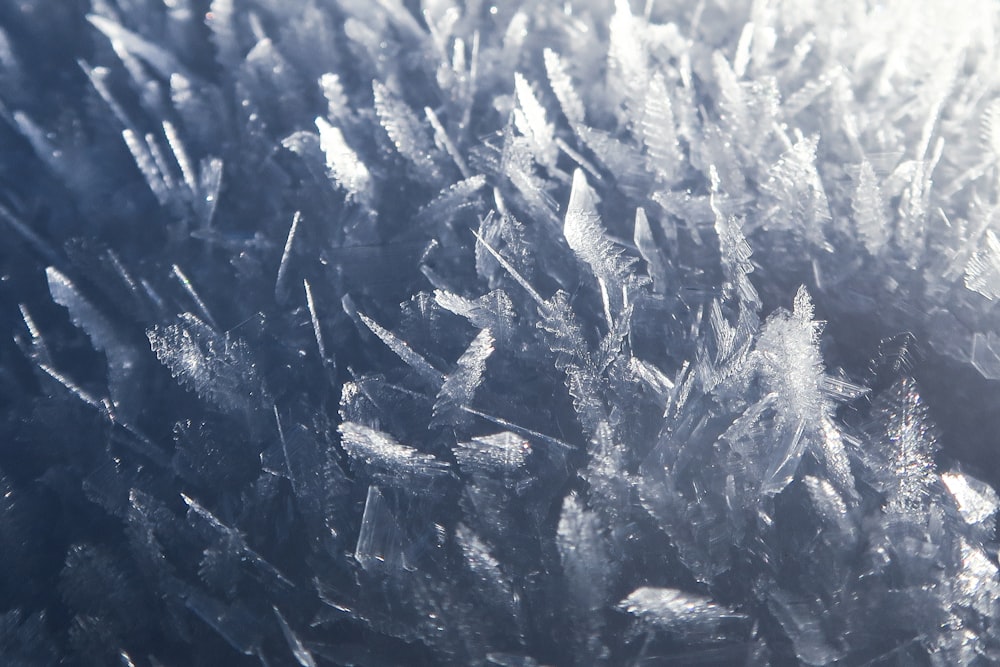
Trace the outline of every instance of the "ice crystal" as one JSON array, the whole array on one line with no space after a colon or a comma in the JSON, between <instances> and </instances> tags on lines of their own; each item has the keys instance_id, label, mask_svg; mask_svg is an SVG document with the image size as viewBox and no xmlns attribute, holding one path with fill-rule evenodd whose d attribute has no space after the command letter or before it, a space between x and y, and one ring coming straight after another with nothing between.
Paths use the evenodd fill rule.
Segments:
<instances>
[{"instance_id":1,"label":"ice crystal","mask_svg":"<svg viewBox=\"0 0 1000 667\"><path fill-rule=\"evenodd\" d=\"M370 205L372 196L372 183L369 171L347 144L340 129L331 125L322 118L317 118L316 123L320 137L320 146L326 157L326 163L337 182L353 197L365 205Z\"/></svg>"},{"instance_id":2,"label":"ice crystal","mask_svg":"<svg viewBox=\"0 0 1000 667\"><path fill-rule=\"evenodd\" d=\"M172 375L210 402L224 409L247 409L256 391L253 365L249 358L249 350L243 342L219 333L190 313L183 313L177 323L151 329L147 334L153 351L159 360L170 369Z\"/></svg>"},{"instance_id":3,"label":"ice crystal","mask_svg":"<svg viewBox=\"0 0 1000 667\"><path fill-rule=\"evenodd\" d=\"M687 626L715 625L732 614L715 604L710 600L700 596L687 594L675 589L643 587L636 590L618 604L622 609L641 618L647 623L669 629L683 629Z\"/></svg>"},{"instance_id":4,"label":"ice crystal","mask_svg":"<svg viewBox=\"0 0 1000 667\"><path fill-rule=\"evenodd\" d=\"M0 663L15 665L498 665L1000 664L995 405L1000 397L1000 79L996 66L1000 10L989 0L898 2L479 2L451 0L202 0L20 1L0 8L0 325L0 544Z\"/></svg>"}]
</instances>

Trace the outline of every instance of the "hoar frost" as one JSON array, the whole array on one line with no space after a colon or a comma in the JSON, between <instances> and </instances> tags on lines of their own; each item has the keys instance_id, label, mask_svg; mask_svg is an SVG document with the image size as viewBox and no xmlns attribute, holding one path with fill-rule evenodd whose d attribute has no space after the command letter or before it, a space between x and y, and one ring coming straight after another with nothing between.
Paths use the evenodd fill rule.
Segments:
<instances>
[{"instance_id":1,"label":"hoar frost","mask_svg":"<svg viewBox=\"0 0 1000 667\"><path fill-rule=\"evenodd\" d=\"M174 0L96 0L80 4L24 0L0 11L0 123L8 169L0 169L0 405L0 550L5 555L0 660L4 665L505 665L984 665L1000 663L995 405L1000 397L1000 78L996 66L1000 10L989 0L897 2L571 2Z\"/></svg>"}]
</instances>

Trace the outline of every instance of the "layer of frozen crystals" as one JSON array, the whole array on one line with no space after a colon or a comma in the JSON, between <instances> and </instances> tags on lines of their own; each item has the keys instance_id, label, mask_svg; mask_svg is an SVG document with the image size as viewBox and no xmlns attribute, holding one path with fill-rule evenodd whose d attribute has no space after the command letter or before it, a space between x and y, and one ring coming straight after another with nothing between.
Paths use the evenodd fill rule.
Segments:
<instances>
[{"instance_id":1,"label":"layer of frozen crystals","mask_svg":"<svg viewBox=\"0 0 1000 667\"><path fill-rule=\"evenodd\" d=\"M1000 82L996 69L1000 12L991 0L784 2L776 0L497 2L445 0L28 0L0 5L0 325L0 554L0 661L5 665L553 665L981 665L1000 663L996 435L1000 430Z\"/></svg>"}]
</instances>

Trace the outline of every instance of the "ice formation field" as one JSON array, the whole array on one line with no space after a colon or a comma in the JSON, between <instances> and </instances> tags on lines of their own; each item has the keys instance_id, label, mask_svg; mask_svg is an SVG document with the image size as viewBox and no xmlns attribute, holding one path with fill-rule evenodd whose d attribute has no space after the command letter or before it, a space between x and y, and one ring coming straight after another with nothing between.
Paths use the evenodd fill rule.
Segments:
<instances>
[{"instance_id":1,"label":"ice formation field","mask_svg":"<svg viewBox=\"0 0 1000 667\"><path fill-rule=\"evenodd\" d=\"M681 665L1000 665L1000 590L996 534L1000 449L1000 6L991 0L511 0L16 0L0 5L0 665L167 667L210 665L567 667Z\"/></svg>"}]
</instances>

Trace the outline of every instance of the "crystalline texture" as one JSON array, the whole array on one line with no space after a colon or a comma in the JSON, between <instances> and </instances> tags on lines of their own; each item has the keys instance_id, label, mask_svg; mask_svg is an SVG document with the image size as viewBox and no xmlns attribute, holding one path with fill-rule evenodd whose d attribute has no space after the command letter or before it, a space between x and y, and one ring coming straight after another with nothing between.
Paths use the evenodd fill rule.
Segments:
<instances>
[{"instance_id":1,"label":"crystalline texture","mask_svg":"<svg viewBox=\"0 0 1000 667\"><path fill-rule=\"evenodd\" d=\"M733 613L702 596L690 594L676 589L648 587L640 587L619 603L619 608L639 617L645 622L668 630L683 631L695 627L711 627L726 619L734 617Z\"/></svg>"},{"instance_id":2,"label":"crystalline texture","mask_svg":"<svg viewBox=\"0 0 1000 667\"><path fill-rule=\"evenodd\" d=\"M331 125L322 118L317 118L315 122L320 134L320 146L326 157L327 166L336 180L347 192L349 196L366 206L370 206L372 202L372 185L371 176L367 168L354 151L348 146L340 129Z\"/></svg>"},{"instance_id":3,"label":"crystalline texture","mask_svg":"<svg viewBox=\"0 0 1000 667\"><path fill-rule=\"evenodd\" d=\"M403 485L417 481L429 482L439 479L448 474L448 465L432 456L396 442L391 436L380 431L352 422L344 422L339 427L342 445L352 459L372 473L385 484Z\"/></svg>"},{"instance_id":4,"label":"crystalline texture","mask_svg":"<svg viewBox=\"0 0 1000 667\"><path fill-rule=\"evenodd\" d=\"M509 432L501 432L492 435L480 436L466 442L461 442L456 445L455 455L461 468L470 472L488 474L496 472L513 472L525 465L526 458L531 451L530 443L524 438Z\"/></svg>"},{"instance_id":5,"label":"crystalline texture","mask_svg":"<svg viewBox=\"0 0 1000 667\"><path fill-rule=\"evenodd\" d=\"M888 481L888 512L906 515L923 511L930 488L935 479L933 457L937 447L923 401L912 380L904 379L892 387L880 410L887 426L885 445L888 449L888 469L882 473Z\"/></svg>"},{"instance_id":6,"label":"crystalline texture","mask_svg":"<svg viewBox=\"0 0 1000 667\"><path fill-rule=\"evenodd\" d=\"M396 98L383 83L375 81L373 87L376 112L381 123L400 155L411 162L428 181L435 182L440 180L440 173L434 158L435 152L423 126L413 114L409 107Z\"/></svg>"},{"instance_id":7,"label":"crystalline texture","mask_svg":"<svg viewBox=\"0 0 1000 667\"><path fill-rule=\"evenodd\" d=\"M621 289L629 281L631 262L622 257L623 249L617 246L605 235L596 206L596 195L587 182L583 173L580 169L574 171L572 188L566 211L563 233L569 246L591 269L598 280L605 305L605 313L610 323L613 316L611 304L621 305Z\"/></svg>"},{"instance_id":8,"label":"crystalline texture","mask_svg":"<svg viewBox=\"0 0 1000 667\"><path fill-rule=\"evenodd\" d=\"M183 313L175 324L150 329L147 333L151 348L158 358L171 372L174 377L211 403L226 411L241 411L249 408L257 391L255 373L247 346L241 341L219 333L190 313Z\"/></svg>"},{"instance_id":9,"label":"crystalline texture","mask_svg":"<svg viewBox=\"0 0 1000 667\"><path fill-rule=\"evenodd\" d=\"M369 487L361 523L361 527L353 556L366 571L384 567L389 569L403 567L403 557L398 525L378 487L373 485Z\"/></svg>"},{"instance_id":10,"label":"crystalline texture","mask_svg":"<svg viewBox=\"0 0 1000 667\"><path fill-rule=\"evenodd\" d=\"M1000 498L995 490L983 482L963 473L957 472L948 472L941 475L942 480L955 501L964 519L970 524L980 524L991 518L997 511L1000 506Z\"/></svg>"},{"instance_id":11,"label":"crystalline texture","mask_svg":"<svg viewBox=\"0 0 1000 667\"><path fill-rule=\"evenodd\" d=\"M54 300L68 310L74 323L86 332L95 348L104 352L108 361L108 382L112 401L118 409L131 418L135 416L138 407L134 405L134 394L136 390L138 357L133 349L123 341L114 326L88 301L79 292L76 287L68 278L53 267L49 267L46 272L50 291Z\"/></svg>"},{"instance_id":12,"label":"crystalline texture","mask_svg":"<svg viewBox=\"0 0 1000 667\"><path fill-rule=\"evenodd\" d=\"M470 404L478 387L482 382L487 360L494 348L494 339L489 329L482 329L459 359L453 372L446 377L434 405L435 420L446 420L452 418L457 411Z\"/></svg>"},{"instance_id":13,"label":"crystalline texture","mask_svg":"<svg viewBox=\"0 0 1000 667\"><path fill-rule=\"evenodd\" d=\"M1000 297L1000 242L993 230L987 230L984 237L984 243L969 260L965 270L965 283L966 287L992 300Z\"/></svg>"},{"instance_id":14,"label":"crystalline texture","mask_svg":"<svg viewBox=\"0 0 1000 667\"><path fill-rule=\"evenodd\" d=\"M515 73L515 90L519 107L515 112L514 119L519 131L530 139L537 160L543 165L554 166L557 153L557 149L554 140L554 128L546 119L545 111L535 96L530 85L520 73Z\"/></svg>"}]
</instances>

